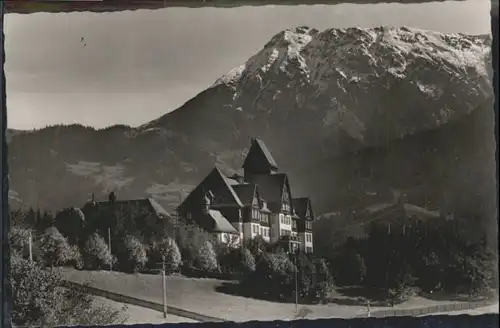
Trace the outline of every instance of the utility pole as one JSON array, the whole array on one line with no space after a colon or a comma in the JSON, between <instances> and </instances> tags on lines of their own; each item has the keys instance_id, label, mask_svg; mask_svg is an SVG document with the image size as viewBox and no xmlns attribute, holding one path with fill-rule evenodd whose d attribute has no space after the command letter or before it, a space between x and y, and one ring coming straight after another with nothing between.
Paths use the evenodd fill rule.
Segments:
<instances>
[{"instance_id":1,"label":"utility pole","mask_svg":"<svg viewBox=\"0 0 500 328\"><path fill-rule=\"evenodd\" d=\"M111 249L111 230L112 229L108 228L108 246L110 254L112 254ZM114 270L113 269L112 267L113 265L112 260L111 258L110 265L110 271Z\"/></svg>"},{"instance_id":2,"label":"utility pole","mask_svg":"<svg viewBox=\"0 0 500 328\"><path fill-rule=\"evenodd\" d=\"M33 262L32 245L32 231L30 228L29 233L28 241L29 251L29 258L31 264Z\"/></svg>"},{"instance_id":3,"label":"utility pole","mask_svg":"<svg viewBox=\"0 0 500 328\"><path fill-rule=\"evenodd\" d=\"M167 304L166 285L166 275L165 260L165 256L162 256L162 275L163 303L163 315L166 320L167 317Z\"/></svg>"},{"instance_id":4,"label":"utility pole","mask_svg":"<svg viewBox=\"0 0 500 328\"><path fill-rule=\"evenodd\" d=\"M294 255L295 273L295 310L297 314L298 312L298 275L297 258L297 253L296 251Z\"/></svg>"}]
</instances>

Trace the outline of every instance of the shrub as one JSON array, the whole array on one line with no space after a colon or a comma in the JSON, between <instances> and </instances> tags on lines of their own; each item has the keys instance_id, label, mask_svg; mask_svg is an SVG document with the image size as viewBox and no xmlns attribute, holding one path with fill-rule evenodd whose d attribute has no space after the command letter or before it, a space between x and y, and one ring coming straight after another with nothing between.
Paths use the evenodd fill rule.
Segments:
<instances>
[{"instance_id":1,"label":"shrub","mask_svg":"<svg viewBox=\"0 0 500 328\"><path fill-rule=\"evenodd\" d=\"M60 233L55 227L51 227L46 229L40 240L40 248L42 255L42 257L46 265L51 266L60 266L66 264L72 260L73 260L74 253L71 248L67 240Z\"/></svg>"},{"instance_id":2,"label":"shrub","mask_svg":"<svg viewBox=\"0 0 500 328\"><path fill-rule=\"evenodd\" d=\"M176 242L180 249L184 267L191 267L195 266L195 259L201 247L207 242L211 243L214 239L212 235L196 226L192 225L180 224L177 229L176 238Z\"/></svg>"},{"instance_id":3,"label":"shrub","mask_svg":"<svg viewBox=\"0 0 500 328\"><path fill-rule=\"evenodd\" d=\"M253 256L256 257L261 254L267 252L269 247L270 247L270 244L260 236L256 236L256 237L247 241L245 241L244 247L248 249Z\"/></svg>"},{"instance_id":4,"label":"shrub","mask_svg":"<svg viewBox=\"0 0 500 328\"><path fill-rule=\"evenodd\" d=\"M144 246L137 238L133 236L128 235L118 244L118 263L123 270L127 272L137 272L143 268L147 261L147 255L146 250Z\"/></svg>"},{"instance_id":5,"label":"shrub","mask_svg":"<svg viewBox=\"0 0 500 328\"><path fill-rule=\"evenodd\" d=\"M196 268L208 272L215 272L218 268L217 256L216 255L213 244L207 240L200 248L196 255L194 264Z\"/></svg>"},{"instance_id":6,"label":"shrub","mask_svg":"<svg viewBox=\"0 0 500 328\"><path fill-rule=\"evenodd\" d=\"M108 268L113 262L113 258L108 246L102 237L97 233L93 233L87 240L84 245L83 258L84 265L86 269L91 270L99 270L104 268Z\"/></svg>"},{"instance_id":7,"label":"shrub","mask_svg":"<svg viewBox=\"0 0 500 328\"><path fill-rule=\"evenodd\" d=\"M295 267L286 254L282 253L275 254L269 253L263 253L260 257L255 267L255 271L245 279L243 284L248 288L250 288L256 291L256 289L263 290L269 295L275 298L282 300L290 296L294 290L294 277Z\"/></svg>"},{"instance_id":8,"label":"shrub","mask_svg":"<svg viewBox=\"0 0 500 328\"><path fill-rule=\"evenodd\" d=\"M29 239L30 233L28 229L13 226L10 230L8 238L9 240L10 249L12 256L25 257L29 251L28 246L29 248Z\"/></svg>"},{"instance_id":9,"label":"shrub","mask_svg":"<svg viewBox=\"0 0 500 328\"><path fill-rule=\"evenodd\" d=\"M366 268L365 264L364 259L359 253L355 252L346 252L340 259L337 265L337 276L338 282L342 285L351 285L360 286L364 281L366 277Z\"/></svg>"},{"instance_id":10,"label":"shrub","mask_svg":"<svg viewBox=\"0 0 500 328\"><path fill-rule=\"evenodd\" d=\"M239 251L240 257L240 264L242 273L247 274L255 271L256 266L255 259L251 252L246 248L242 247Z\"/></svg>"},{"instance_id":11,"label":"shrub","mask_svg":"<svg viewBox=\"0 0 500 328\"><path fill-rule=\"evenodd\" d=\"M12 298L12 321L15 326L39 326L46 327L76 325L100 325L124 323L125 318L120 316L120 312L109 307L95 305L91 296L81 293L77 290L61 288L62 280L59 274L54 271L47 271L23 259L13 257L11 268Z\"/></svg>"},{"instance_id":12,"label":"shrub","mask_svg":"<svg viewBox=\"0 0 500 328\"><path fill-rule=\"evenodd\" d=\"M318 259L314 261L315 269L316 272L315 277L315 283L313 289L314 291L313 298L320 301L325 302L330 294L334 287L334 282L325 259Z\"/></svg>"},{"instance_id":13,"label":"shrub","mask_svg":"<svg viewBox=\"0 0 500 328\"><path fill-rule=\"evenodd\" d=\"M169 273L176 272L179 268L182 262L181 259L181 254L176 242L171 238L166 238L159 246L159 251L160 257L165 259L165 270Z\"/></svg>"}]
</instances>

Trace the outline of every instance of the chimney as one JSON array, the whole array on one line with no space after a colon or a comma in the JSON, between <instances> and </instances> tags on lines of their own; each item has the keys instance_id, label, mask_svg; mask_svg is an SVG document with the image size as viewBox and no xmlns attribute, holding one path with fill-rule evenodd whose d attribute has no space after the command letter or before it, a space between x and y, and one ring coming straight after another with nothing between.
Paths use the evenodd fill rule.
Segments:
<instances>
[{"instance_id":1,"label":"chimney","mask_svg":"<svg viewBox=\"0 0 500 328\"><path fill-rule=\"evenodd\" d=\"M92 192L91 204L94 205L96 204L95 198L95 194L93 193Z\"/></svg>"},{"instance_id":2,"label":"chimney","mask_svg":"<svg viewBox=\"0 0 500 328\"><path fill-rule=\"evenodd\" d=\"M237 172L230 177L235 180L240 184L243 184L244 182L244 177L241 173Z\"/></svg>"},{"instance_id":3,"label":"chimney","mask_svg":"<svg viewBox=\"0 0 500 328\"><path fill-rule=\"evenodd\" d=\"M114 192L110 192L109 195L109 202L112 203L116 202L116 196Z\"/></svg>"}]
</instances>

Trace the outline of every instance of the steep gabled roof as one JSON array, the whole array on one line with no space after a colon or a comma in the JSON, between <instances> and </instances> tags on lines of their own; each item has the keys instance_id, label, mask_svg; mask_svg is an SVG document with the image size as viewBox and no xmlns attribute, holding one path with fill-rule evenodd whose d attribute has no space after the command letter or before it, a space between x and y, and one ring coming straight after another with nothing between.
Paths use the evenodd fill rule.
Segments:
<instances>
[{"instance_id":1,"label":"steep gabled roof","mask_svg":"<svg viewBox=\"0 0 500 328\"><path fill-rule=\"evenodd\" d=\"M298 216L302 218L305 217L309 202L309 198L307 197L301 197L299 198L295 198L292 200L292 204L294 209Z\"/></svg>"},{"instance_id":2,"label":"steep gabled roof","mask_svg":"<svg viewBox=\"0 0 500 328\"><path fill-rule=\"evenodd\" d=\"M124 207L133 206L137 208L146 209L151 213L159 217L170 218L169 213L159 204L155 200L151 198L146 198L142 199L120 200L115 200L115 205L116 205L122 208ZM111 206L111 202L107 201L96 202L97 207L107 207Z\"/></svg>"},{"instance_id":3,"label":"steep gabled roof","mask_svg":"<svg viewBox=\"0 0 500 328\"><path fill-rule=\"evenodd\" d=\"M287 175L283 173L278 173L276 174L264 175L266 174L252 175L250 178L251 182L257 185L257 189L260 197L261 197L268 203L269 207L272 211L278 211L281 206L282 200L282 194L284 186L287 181Z\"/></svg>"},{"instance_id":4,"label":"steep gabled roof","mask_svg":"<svg viewBox=\"0 0 500 328\"><path fill-rule=\"evenodd\" d=\"M226 177L216 166L212 172L216 172L218 174L225 184L230 193L233 198L234 201L238 206L243 207L243 205L241 201L238 196L234 190L231 186L232 185L232 181L236 181Z\"/></svg>"},{"instance_id":5,"label":"steep gabled roof","mask_svg":"<svg viewBox=\"0 0 500 328\"><path fill-rule=\"evenodd\" d=\"M232 204L236 205L240 207L244 207L241 201L231 186L237 184L237 181L226 177L216 166L202 181L201 183L196 186L184 200L179 207L180 208L185 204L191 202L193 197L204 197L200 194L208 191L217 192L216 190L212 190L212 186L216 189L217 189L222 187L225 191L222 196L220 192L216 195L215 195L219 202L226 204ZM215 182L216 186L213 186ZM219 198L223 196L223 199Z\"/></svg>"},{"instance_id":6,"label":"steep gabled roof","mask_svg":"<svg viewBox=\"0 0 500 328\"><path fill-rule=\"evenodd\" d=\"M236 185L233 185L232 187L236 193L243 205L248 206L252 204L255 193L257 192L256 189L257 188L256 184L240 184Z\"/></svg>"},{"instance_id":7,"label":"steep gabled roof","mask_svg":"<svg viewBox=\"0 0 500 328\"><path fill-rule=\"evenodd\" d=\"M251 145L248 153L243 164L243 168L244 166L245 168L247 161L251 155L256 153L259 154L264 157L265 160L269 166L276 170L278 169L278 167L271 153L263 141L259 139L252 139Z\"/></svg>"},{"instance_id":8,"label":"steep gabled roof","mask_svg":"<svg viewBox=\"0 0 500 328\"><path fill-rule=\"evenodd\" d=\"M216 210L209 210L207 215L209 219L213 220L213 228L210 232L227 233L238 234L238 232L234 226L222 215L222 213Z\"/></svg>"},{"instance_id":9,"label":"steep gabled roof","mask_svg":"<svg viewBox=\"0 0 500 328\"><path fill-rule=\"evenodd\" d=\"M254 139L255 145L256 143L265 156L267 160L271 166L277 169L278 168L277 164L274 159L271 153L263 141L259 139Z\"/></svg>"}]
</instances>

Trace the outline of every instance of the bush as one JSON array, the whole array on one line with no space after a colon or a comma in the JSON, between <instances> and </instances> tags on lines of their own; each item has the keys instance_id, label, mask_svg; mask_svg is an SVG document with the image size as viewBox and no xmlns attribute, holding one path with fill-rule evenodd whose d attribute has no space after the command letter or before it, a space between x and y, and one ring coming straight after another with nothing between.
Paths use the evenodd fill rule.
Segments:
<instances>
[{"instance_id":1,"label":"bush","mask_svg":"<svg viewBox=\"0 0 500 328\"><path fill-rule=\"evenodd\" d=\"M195 259L201 247L207 242L213 242L214 238L211 234L201 229L197 226L193 225L180 224L177 229L176 238L177 245L179 246L184 267L189 268L195 266Z\"/></svg>"},{"instance_id":2,"label":"bush","mask_svg":"<svg viewBox=\"0 0 500 328\"><path fill-rule=\"evenodd\" d=\"M355 252L347 252L343 254L337 264L337 279L338 283L342 285L357 286L361 286L365 280L366 276L366 268L365 264L364 259L359 253Z\"/></svg>"},{"instance_id":3,"label":"bush","mask_svg":"<svg viewBox=\"0 0 500 328\"><path fill-rule=\"evenodd\" d=\"M247 248L243 247L239 248L228 248L227 252L223 252L218 256L219 260L218 259L221 272L231 274L246 275L254 271L255 271L255 258Z\"/></svg>"},{"instance_id":4,"label":"bush","mask_svg":"<svg viewBox=\"0 0 500 328\"><path fill-rule=\"evenodd\" d=\"M295 289L294 286L294 277L295 267L286 254L282 253L275 254L269 253L263 253L256 264L255 271L244 280L243 285L252 290L257 291L257 289L263 291L273 298L283 300L290 297Z\"/></svg>"},{"instance_id":5,"label":"bush","mask_svg":"<svg viewBox=\"0 0 500 328\"><path fill-rule=\"evenodd\" d=\"M248 274L255 271L256 266L255 259L251 252L246 247L245 249L244 247L239 250L241 271L244 274Z\"/></svg>"},{"instance_id":6,"label":"bush","mask_svg":"<svg viewBox=\"0 0 500 328\"><path fill-rule=\"evenodd\" d=\"M213 272L218 270L218 266L217 257L214 248L213 244L207 240L200 248L195 257L194 265L198 269L202 270L206 272Z\"/></svg>"},{"instance_id":7,"label":"bush","mask_svg":"<svg viewBox=\"0 0 500 328\"><path fill-rule=\"evenodd\" d=\"M93 233L84 244L83 259L84 267L89 270L99 270L105 268L109 268L113 261L113 257L110 251L108 246L102 237L97 233Z\"/></svg>"},{"instance_id":8,"label":"bush","mask_svg":"<svg viewBox=\"0 0 500 328\"><path fill-rule=\"evenodd\" d=\"M171 238L166 238L159 246L159 252L160 258L164 257L165 261L165 269L167 273L177 272L182 262L181 255L179 248L176 242Z\"/></svg>"},{"instance_id":9,"label":"bush","mask_svg":"<svg viewBox=\"0 0 500 328\"><path fill-rule=\"evenodd\" d=\"M11 254L13 256L25 257L29 252L29 239L30 233L28 229L13 226L10 230L8 236Z\"/></svg>"},{"instance_id":10,"label":"bush","mask_svg":"<svg viewBox=\"0 0 500 328\"><path fill-rule=\"evenodd\" d=\"M96 306L91 296L79 292L61 287L62 279L56 272L44 270L36 265L22 259L13 257L11 268L12 298L12 321L15 326L38 326L47 327L73 325L82 325L87 326L94 325L123 324L126 318L121 317L119 311L106 306Z\"/></svg>"},{"instance_id":11,"label":"bush","mask_svg":"<svg viewBox=\"0 0 500 328\"><path fill-rule=\"evenodd\" d=\"M121 269L127 272L136 272L142 269L145 265L147 261L147 255L146 250L144 246L137 238L133 236L128 235L118 244L118 263Z\"/></svg>"},{"instance_id":12,"label":"bush","mask_svg":"<svg viewBox=\"0 0 500 328\"><path fill-rule=\"evenodd\" d=\"M40 250L42 254L42 258L46 265L51 266L60 266L64 265L73 260L75 255L70 246L68 242L60 233L55 227L51 227L46 229L40 240Z\"/></svg>"},{"instance_id":13,"label":"bush","mask_svg":"<svg viewBox=\"0 0 500 328\"><path fill-rule=\"evenodd\" d=\"M268 249L270 246L270 244L260 236L256 236L255 238L245 241L244 245L245 249L246 247L254 257L254 258L268 251Z\"/></svg>"}]
</instances>

